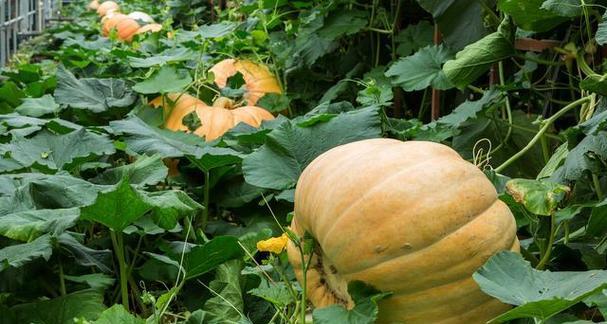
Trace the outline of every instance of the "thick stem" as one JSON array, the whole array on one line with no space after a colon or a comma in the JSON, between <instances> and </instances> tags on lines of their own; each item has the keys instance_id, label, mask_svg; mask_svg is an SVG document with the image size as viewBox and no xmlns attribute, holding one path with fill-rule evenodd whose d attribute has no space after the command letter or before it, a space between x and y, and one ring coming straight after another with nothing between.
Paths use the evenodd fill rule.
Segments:
<instances>
[{"instance_id":1,"label":"thick stem","mask_svg":"<svg viewBox=\"0 0 607 324\"><path fill-rule=\"evenodd\" d=\"M201 229L204 231L205 228L208 221L209 213L210 190L210 171L205 171L205 179L204 192L203 201L204 207L202 217L201 225Z\"/></svg>"},{"instance_id":2,"label":"thick stem","mask_svg":"<svg viewBox=\"0 0 607 324\"><path fill-rule=\"evenodd\" d=\"M538 132L524 148L519 151L495 169L498 173L502 171L511 164L517 160L521 157L527 152L539 141L542 136L556 120L574 108L587 102L590 100L590 96L586 96L571 103L560 110L552 116L544 121L543 125Z\"/></svg>"},{"instance_id":3,"label":"thick stem","mask_svg":"<svg viewBox=\"0 0 607 324\"><path fill-rule=\"evenodd\" d=\"M548 243L545 249L544 255L542 257L536 267L536 269L540 270L544 269L544 268L548 261L549 261L556 233L556 230L555 217L553 212L550 216L550 231Z\"/></svg>"},{"instance_id":4,"label":"thick stem","mask_svg":"<svg viewBox=\"0 0 607 324\"><path fill-rule=\"evenodd\" d=\"M601 188L600 181L598 177L594 172L592 175L593 185L597 196L600 202L601 201L602 201L604 196Z\"/></svg>"},{"instance_id":5,"label":"thick stem","mask_svg":"<svg viewBox=\"0 0 607 324\"><path fill-rule=\"evenodd\" d=\"M66 290L64 274L62 263L61 259L60 261L59 259L59 274L60 292L61 296L65 296L66 294Z\"/></svg>"},{"instance_id":6,"label":"thick stem","mask_svg":"<svg viewBox=\"0 0 607 324\"><path fill-rule=\"evenodd\" d=\"M120 287L122 303L124 307L127 311L129 310L128 285L127 265L125 259L122 233L111 230L110 234L116 256L118 260L120 276Z\"/></svg>"}]
</instances>

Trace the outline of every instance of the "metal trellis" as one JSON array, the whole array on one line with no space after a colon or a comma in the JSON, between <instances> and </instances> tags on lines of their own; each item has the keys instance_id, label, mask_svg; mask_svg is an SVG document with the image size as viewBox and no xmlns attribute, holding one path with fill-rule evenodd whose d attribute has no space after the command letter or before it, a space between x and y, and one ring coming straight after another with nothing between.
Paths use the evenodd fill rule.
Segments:
<instances>
[{"instance_id":1,"label":"metal trellis","mask_svg":"<svg viewBox=\"0 0 607 324\"><path fill-rule=\"evenodd\" d=\"M62 3L61 0L0 0L0 67L5 65L12 55L16 52L20 42L27 38L38 34L47 26L49 22L57 17Z\"/></svg>"}]
</instances>

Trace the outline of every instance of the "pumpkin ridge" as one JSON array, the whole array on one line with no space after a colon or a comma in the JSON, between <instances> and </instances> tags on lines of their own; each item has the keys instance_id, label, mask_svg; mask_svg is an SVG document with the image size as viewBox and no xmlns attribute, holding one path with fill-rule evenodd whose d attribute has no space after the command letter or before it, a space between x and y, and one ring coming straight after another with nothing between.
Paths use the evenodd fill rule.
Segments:
<instances>
[{"instance_id":1,"label":"pumpkin ridge","mask_svg":"<svg viewBox=\"0 0 607 324\"><path fill-rule=\"evenodd\" d=\"M411 255L422 251L432 247L447 238L459 231L470 225L477 219L483 215L486 212L491 209L494 205L500 201L499 199L495 199L491 204L480 212L476 214L466 222L455 228L450 232L447 233L443 236L427 245L423 246L424 247L404 251L404 252L400 254L387 256L386 259L366 267L353 271L345 272L341 272L342 275L346 275L351 276L369 269L375 267L382 265L384 263L396 260L402 257ZM447 268L443 270L451 269Z\"/></svg>"},{"instance_id":2,"label":"pumpkin ridge","mask_svg":"<svg viewBox=\"0 0 607 324\"><path fill-rule=\"evenodd\" d=\"M387 177L376 183L371 187L361 196L356 200L351 203L347 208L338 215L336 217L333 221L330 228L326 230L325 239L331 239L331 232L336 229L336 226L340 218L354 208L358 204L363 202L365 198L379 188L383 187L385 183L399 176L406 171L410 171L415 168L419 167L433 160L438 159L445 159L445 156L439 155L441 156L435 156L424 161L412 164L398 171L393 173L389 173ZM461 183L454 183L448 187L441 189L446 189L461 185ZM458 162L460 161L466 161L461 158L448 157ZM491 206L491 205L483 210L483 212ZM323 240L322 245L327 244Z\"/></svg>"}]
</instances>

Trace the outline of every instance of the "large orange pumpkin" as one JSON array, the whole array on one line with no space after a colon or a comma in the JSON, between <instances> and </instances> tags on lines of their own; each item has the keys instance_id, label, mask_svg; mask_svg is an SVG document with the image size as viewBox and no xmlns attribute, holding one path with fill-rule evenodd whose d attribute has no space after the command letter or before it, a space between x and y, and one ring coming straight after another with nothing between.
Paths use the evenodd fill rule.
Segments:
<instances>
[{"instance_id":1,"label":"large orange pumpkin","mask_svg":"<svg viewBox=\"0 0 607 324\"><path fill-rule=\"evenodd\" d=\"M142 34L150 32L153 33L158 32L162 29L162 25L155 23L151 23L139 28L135 34Z\"/></svg>"},{"instance_id":2,"label":"large orange pumpkin","mask_svg":"<svg viewBox=\"0 0 607 324\"><path fill-rule=\"evenodd\" d=\"M98 6L97 11L97 12L100 17L104 17L108 12L109 11L120 11L120 7L116 2L112 1L105 1Z\"/></svg>"},{"instance_id":3,"label":"large orange pumpkin","mask_svg":"<svg viewBox=\"0 0 607 324\"><path fill-rule=\"evenodd\" d=\"M117 35L118 39L123 41L130 42L134 36L141 27L141 25L135 20L131 18L127 17L119 21L115 27L117 31Z\"/></svg>"},{"instance_id":4,"label":"large orange pumpkin","mask_svg":"<svg viewBox=\"0 0 607 324\"><path fill-rule=\"evenodd\" d=\"M226 86L228 78L239 72L243 75L246 91L244 98L249 105L255 105L259 99L267 93L282 93L280 86L277 79L267 66L247 60L225 59L212 67L209 71L214 73L215 83L222 88Z\"/></svg>"},{"instance_id":5,"label":"large orange pumpkin","mask_svg":"<svg viewBox=\"0 0 607 324\"><path fill-rule=\"evenodd\" d=\"M275 117L269 112L262 108L253 106L248 106L233 108L231 100L224 98L220 98L211 106L192 96L185 94L180 96L180 94L169 94L168 96L175 104L171 107L165 98L159 97L151 101L150 104L155 107L163 107L166 113L165 118L165 128L177 131L188 131L188 127L183 124L183 118L187 115L195 111L201 123L200 127L194 131L194 134L204 137L206 141L211 141L220 137L233 127L242 122L254 127L259 127L263 120L271 120Z\"/></svg>"},{"instance_id":6,"label":"large orange pumpkin","mask_svg":"<svg viewBox=\"0 0 607 324\"><path fill-rule=\"evenodd\" d=\"M306 231L313 236L317 243L307 275L306 291L312 303L318 308L339 302L352 308L352 301L347 292L347 283L358 279L382 291L393 292L392 296L379 302L379 323L483 323L510 308L483 293L472 278L472 274L492 255L501 250L519 251L515 220L509 209L498 197L493 185L477 167L461 158L454 150L441 144L418 141L403 142L391 139L371 139L348 144L331 149L314 160L303 172L297 184L295 195L295 215L291 225L292 230L302 238ZM301 256L292 241L287 246L289 259L300 282L302 278Z\"/></svg>"}]
</instances>

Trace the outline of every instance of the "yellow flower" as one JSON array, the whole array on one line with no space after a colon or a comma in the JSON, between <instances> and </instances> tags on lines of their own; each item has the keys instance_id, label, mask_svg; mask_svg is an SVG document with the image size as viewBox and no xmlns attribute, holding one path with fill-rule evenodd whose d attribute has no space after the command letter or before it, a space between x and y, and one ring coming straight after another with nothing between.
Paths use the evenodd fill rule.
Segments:
<instances>
[{"instance_id":1,"label":"yellow flower","mask_svg":"<svg viewBox=\"0 0 607 324\"><path fill-rule=\"evenodd\" d=\"M279 237L275 237L257 242L257 248L259 251L270 252L277 254L280 254L285 248L288 241L288 238L285 232Z\"/></svg>"}]
</instances>

